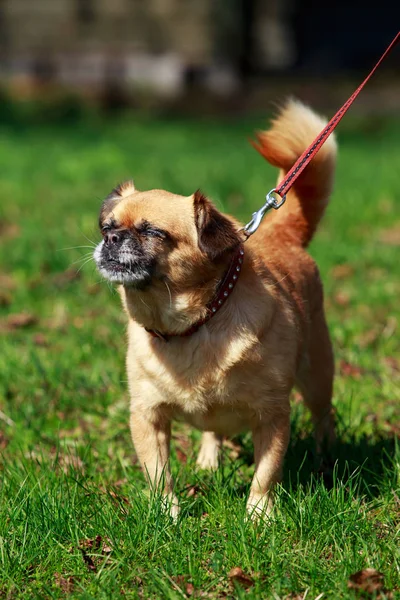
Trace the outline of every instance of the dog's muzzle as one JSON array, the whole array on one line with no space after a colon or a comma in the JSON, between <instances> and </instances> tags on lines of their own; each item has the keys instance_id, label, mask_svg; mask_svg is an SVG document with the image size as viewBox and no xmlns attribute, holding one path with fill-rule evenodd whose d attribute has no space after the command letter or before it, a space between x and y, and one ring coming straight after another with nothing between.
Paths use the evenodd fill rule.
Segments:
<instances>
[{"instance_id":1,"label":"dog's muzzle","mask_svg":"<svg viewBox=\"0 0 400 600\"><path fill-rule=\"evenodd\" d=\"M104 234L104 240L98 244L94 252L94 259L98 270L104 278L113 283L121 284L141 288L145 287L150 283L154 269L154 259L148 256L146 257L138 241L131 237L127 231L110 230Z\"/></svg>"}]
</instances>

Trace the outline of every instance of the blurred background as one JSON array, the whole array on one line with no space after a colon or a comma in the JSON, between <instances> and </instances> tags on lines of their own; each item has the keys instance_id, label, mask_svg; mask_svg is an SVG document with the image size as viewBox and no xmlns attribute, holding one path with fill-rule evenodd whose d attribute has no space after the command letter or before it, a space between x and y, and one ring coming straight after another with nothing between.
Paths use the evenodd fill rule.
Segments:
<instances>
[{"instance_id":1,"label":"blurred background","mask_svg":"<svg viewBox=\"0 0 400 600\"><path fill-rule=\"evenodd\" d=\"M248 112L264 110L267 103L289 93L300 95L304 100L330 108L342 103L352 86L375 62L399 28L400 4L389 0L361 3L356 0L338 0L334 3L324 3L312 0L126 0L0 0L0 76L8 98L29 101L44 97L47 102L68 96L109 110L130 107L204 114L227 110ZM380 111L397 110L400 101L399 56L393 54L379 72L379 83L374 79L363 94L357 110Z\"/></svg>"},{"instance_id":2,"label":"blurred background","mask_svg":"<svg viewBox=\"0 0 400 600\"><path fill-rule=\"evenodd\" d=\"M126 321L116 290L102 281L93 264L93 250L101 238L97 223L102 200L118 183L133 178L138 190L161 188L189 197L198 187L222 209L247 222L276 182L277 172L258 155L247 141L287 95L294 95L330 117L361 82L400 28L400 1L243 0L0 0L0 547L0 598L63 598L76 584L76 597L113 598L142 596L135 588L142 577L144 598L177 597L176 574L192 572L194 588L209 590L208 598L226 597L228 587L218 588L227 568L258 552L255 564L267 569L261 597L292 598L310 596L348 598L347 577L367 564L384 572L388 590L399 588L394 531L399 523L400 350L399 343L400 305L399 251L400 245L400 44L370 81L336 130L339 148L335 187L330 205L310 249L323 278L328 321L336 356L335 404L338 424L338 482L332 493L316 487L309 504L304 503L291 484L314 490L310 477L316 466L311 421L297 395L293 395L292 438L286 459L283 502L287 525L256 539L229 533L241 511L252 470L250 437L225 448L224 514L217 486L192 478L199 433L182 426L173 432L172 468L180 497L192 517L175 531L186 543L177 543L158 517L155 536L146 496L135 493L146 485L131 444L128 423L129 403L124 362ZM86 540L104 540L114 549L96 574L86 565ZM306 564L298 561L312 552L314 558ZM304 592L308 574L315 582ZM236 555L228 549L233 539ZM203 560L210 548L210 563Z\"/></svg>"}]
</instances>

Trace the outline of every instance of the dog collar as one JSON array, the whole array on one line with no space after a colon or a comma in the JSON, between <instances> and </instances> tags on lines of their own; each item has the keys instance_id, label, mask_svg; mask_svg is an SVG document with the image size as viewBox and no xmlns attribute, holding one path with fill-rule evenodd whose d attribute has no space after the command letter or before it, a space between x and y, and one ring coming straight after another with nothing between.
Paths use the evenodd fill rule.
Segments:
<instances>
[{"instance_id":1,"label":"dog collar","mask_svg":"<svg viewBox=\"0 0 400 600\"><path fill-rule=\"evenodd\" d=\"M221 281L213 298L206 306L207 311L205 317L196 322L183 332L177 333L166 334L154 329L145 328L148 333L154 337L161 339L168 342L171 337L188 337L198 331L200 327L210 320L224 304L233 290L238 280L242 266L244 254L244 246L240 244L233 258L229 268L224 277Z\"/></svg>"}]
</instances>

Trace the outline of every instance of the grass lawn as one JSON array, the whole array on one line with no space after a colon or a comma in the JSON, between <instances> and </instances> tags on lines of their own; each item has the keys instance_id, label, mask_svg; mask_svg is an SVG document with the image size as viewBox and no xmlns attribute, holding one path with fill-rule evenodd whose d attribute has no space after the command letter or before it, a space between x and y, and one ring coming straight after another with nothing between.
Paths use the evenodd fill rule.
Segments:
<instances>
[{"instance_id":1,"label":"grass lawn","mask_svg":"<svg viewBox=\"0 0 400 600\"><path fill-rule=\"evenodd\" d=\"M293 398L292 436L273 522L255 526L245 520L245 498L250 485L252 446L248 435L225 445L223 466L214 475L198 473L193 469L200 434L183 426L173 428L172 467L182 508L178 523L172 523L150 499L133 449L128 428L128 398L124 365L125 323L117 294L97 276L92 262L84 264L99 236L96 226L101 199L120 181L133 177L138 188L161 188L188 195L199 187L220 206L246 220L275 183L276 174L249 146L246 139L263 120L185 122L134 118L64 124L1 126L0 141L0 598L264 598L279 599L352 598L373 588L364 581L366 590L348 589L349 576L367 567L383 573L384 584L377 578L375 597L400 599L400 449L396 440L400 430L400 267L400 120L361 121L350 115L339 129L340 149L336 187L328 213L310 250L319 264L326 291L326 306L338 364L335 391L339 438L334 469L321 466L315 456L309 417L296 394Z\"/></svg>"}]
</instances>

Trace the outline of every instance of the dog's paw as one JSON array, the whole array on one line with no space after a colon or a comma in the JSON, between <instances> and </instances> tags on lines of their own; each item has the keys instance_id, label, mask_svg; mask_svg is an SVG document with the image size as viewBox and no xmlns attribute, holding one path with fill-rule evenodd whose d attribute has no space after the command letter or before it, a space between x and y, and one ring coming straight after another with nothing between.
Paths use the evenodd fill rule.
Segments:
<instances>
[{"instance_id":1,"label":"dog's paw","mask_svg":"<svg viewBox=\"0 0 400 600\"><path fill-rule=\"evenodd\" d=\"M246 507L248 516L253 522L257 522L261 519L269 519L273 508L273 502L271 494L250 494L247 503Z\"/></svg>"},{"instance_id":2,"label":"dog's paw","mask_svg":"<svg viewBox=\"0 0 400 600\"><path fill-rule=\"evenodd\" d=\"M219 447L215 445L203 445L200 450L199 454L196 461L198 468L206 470L214 470L218 469L219 461Z\"/></svg>"},{"instance_id":3,"label":"dog's paw","mask_svg":"<svg viewBox=\"0 0 400 600\"><path fill-rule=\"evenodd\" d=\"M162 503L164 511L169 514L171 518L175 521L177 520L180 510L179 503L177 498L172 492L164 495L163 494Z\"/></svg>"}]
</instances>

